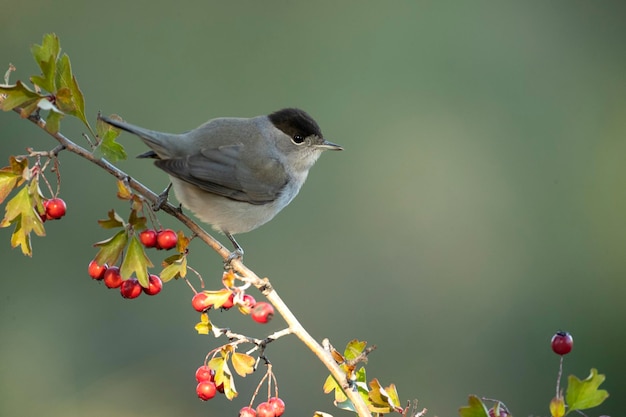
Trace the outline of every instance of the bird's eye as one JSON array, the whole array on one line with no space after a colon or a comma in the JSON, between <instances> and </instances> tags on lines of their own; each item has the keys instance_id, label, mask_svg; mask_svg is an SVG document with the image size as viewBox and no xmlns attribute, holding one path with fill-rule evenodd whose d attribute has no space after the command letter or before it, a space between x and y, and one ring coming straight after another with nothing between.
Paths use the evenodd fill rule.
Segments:
<instances>
[{"instance_id":1,"label":"bird's eye","mask_svg":"<svg viewBox=\"0 0 626 417\"><path fill-rule=\"evenodd\" d=\"M300 135L294 135L293 138L294 143L299 144L303 143L305 139L304 136Z\"/></svg>"}]
</instances>

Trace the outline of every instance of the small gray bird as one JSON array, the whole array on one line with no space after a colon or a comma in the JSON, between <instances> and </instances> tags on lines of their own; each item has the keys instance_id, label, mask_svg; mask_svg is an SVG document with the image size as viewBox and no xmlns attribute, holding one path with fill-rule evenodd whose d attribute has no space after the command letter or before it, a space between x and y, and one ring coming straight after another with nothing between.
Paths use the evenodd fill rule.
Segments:
<instances>
[{"instance_id":1,"label":"small gray bird","mask_svg":"<svg viewBox=\"0 0 626 417\"><path fill-rule=\"evenodd\" d=\"M232 235L250 231L268 222L296 196L307 177L309 171L324 150L343 150L340 146L325 140L319 126L310 115L300 109L286 108L265 116L250 118L219 118L213 119L193 130L180 134L163 133L146 129L106 117L100 117L106 123L139 136L152 150L142 154L139 158L156 158L155 165L169 174L177 199L200 219L226 235L236 248L230 258L243 256L243 251Z\"/></svg>"}]
</instances>

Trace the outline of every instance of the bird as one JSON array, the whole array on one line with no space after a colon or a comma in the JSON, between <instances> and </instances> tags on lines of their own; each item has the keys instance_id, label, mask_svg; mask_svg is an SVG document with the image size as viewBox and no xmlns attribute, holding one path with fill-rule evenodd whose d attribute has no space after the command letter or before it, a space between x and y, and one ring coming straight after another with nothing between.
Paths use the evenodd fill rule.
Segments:
<instances>
[{"instance_id":1,"label":"bird","mask_svg":"<svg viewBox=\"0 0 626 417\"><path fill-rule=\"evenodd\" d=\"M228 260L243 257L243 248L238 244L233 235L251 231L273 219L275 215L288 205L298 193L306 179L311 168L325 150L343 151L343 147L325 139L317 122L306 112L297 108L284 108L269 114L249 118L233 117L214 118L194 129L180 134L165 133L143 128L112 117L98 116L107 124L138 136L151 150L142 154L137 158L154 158L156 166L168 174L176 197L183 207L189 210L202 221L211 225L213 229L225 235L233 243L234 249Z\"/></svg>"}]
</instances>

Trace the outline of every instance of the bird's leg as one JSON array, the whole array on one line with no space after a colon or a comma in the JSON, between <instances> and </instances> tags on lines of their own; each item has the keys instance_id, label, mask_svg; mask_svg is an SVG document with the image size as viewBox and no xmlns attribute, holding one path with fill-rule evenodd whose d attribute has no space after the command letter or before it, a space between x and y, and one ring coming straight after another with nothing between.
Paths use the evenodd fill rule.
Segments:
<instances>
[{"instance_id":1,"label":"bird's leg","mask_svg":"<svg viewBox=\"0 0 626 417\"><path fill-rule=\"evenodd\" d=\"M241 261L243 257L244 252L241 246L237 242L233 236L233 235L227 232L223 232L233 244L235 251L231 252L224 262L224 269L230 269L230 265L233 260L237 259Z\"/></svg>"}]
</instances>

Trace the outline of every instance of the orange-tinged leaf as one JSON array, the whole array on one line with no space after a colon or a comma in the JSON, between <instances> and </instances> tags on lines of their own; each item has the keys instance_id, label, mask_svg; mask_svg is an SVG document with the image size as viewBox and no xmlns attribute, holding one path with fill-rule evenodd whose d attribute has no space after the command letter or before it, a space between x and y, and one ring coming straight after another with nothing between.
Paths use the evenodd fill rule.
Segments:
<instances>
[{"instance_id":1,"label":"orange-tinged leaf","mask_svg":"<svg viewBox=\"0 0 626 417\"><path fill-rule=\"evenodd\" d=\"M125 280L129 278L134 274L137 278L142 287L147 288L149 285L148 268L154 266L146 255L143 247L136 236L132 236L128 245L128 248L124 256L124 258L120 268L120 273L123 279Z\"/></svg>"},{"instance_id":2,"label":"orange-tinged leaf","mask_svg":"<svg viewBox=\"0 0 626 417\"><path fill-rule=\"evenodd\" d=\"M237 374L243 377L254 372L254 368L255 360L252 356L246 354L235 352L232 356L231 360L234 369Z\"/></svg>"},{"instance_id":3,"label":"orange-tinged leaf","mask_svg":"<svg viewBox=\"0 0 626 417\"><path fill-rule=\"evenodd\" d=\"M117 182L117 187L118 191L117 193L117 197L123 200L129 200L132 198L133 194L131 190L128 186L126 182L119 180Z\"/></svg>"},{"instance_id":4,"label":"orange-tinged leaf","mask_svg":"<svg viewBox=\"0 0 626 417\"><path fill-rule=\"evenodd\" d=\"M332 415L324 412L319 411L315 411L313 417L333 417Z\"/></svg>"},{"instance_id":5,"label":"orange-tinged leaf","mask_svg":"<svg viewBox=\"0 0 626 417\"><path fill-rule=\"evenodd\" d=\"M232 270L228 270L223 273L222 281L224 285L224 286L229 288L234 286L235 280L235 274Z\"/></svg>"},{"instance_id":6,"label":"orange-tinged leaf","mask_svg":"<svg viewBox=\"0 0 626 417\"><path fill-rule=\"evenodd\" d=\"M9 159L10 165L0 169L0 203L2 203L12 190L21 185L24 181L23 174L28 166L28 160L17 161L12 155Z\"/></svg>"},{"instance_id":7,"label":"orange-tinged leaf","mask_svg":"<svg viewBox=\"0 0 626 417\"><path fill-rule=\"evenodd\" d=\"M394 383L384 389L377 379L373 379L370 383L369 399L370 401L369 405L370 411L378 413L389 413L393 411L397 411L401 408L398 395Z\"/></svg>"},{"instance_id":8,"label":"orange-tinged leaf","mask_svg":"<svg viewBox=\"0 0 626 417\"><path fill-rule=\"evenodd\" d=\"M72 99L71 90L65 87L57 90L55 97L55 103L59 111L64 113L71 114L75 109L75 105Z\"/></svg>"},{"instance_id":9,"label":"orange-tinged leaf","mask_svg":"<svg viewBox=\"0 0 626 417\"><path fill-rule=\"evenodd\" d=\"M182 231L178 231L177 234L177 243L176 247L178 252L181 253L185 253L187 250L188 244L189 246L190 239L186 237Z\"/></svg>"},{"instance_id":10,"label":"orange-tinged leaf","mask_svg":"<svg viewBox=\"0 0 626 417\"><path fill-rule=\"evenodd\" d=\"M487 409L483 402L478 397L474 395L470 395L468 399L468 405L464 406L459 409L459 413L461 417L490 417Z\"/></svg>"},{"instance_id":11,"label":"orange-tinged leaf","mask_svg":"<svg viewBox=\"0 0 626 417\"><path fill-rule=\"evenodd\" d=\"M208 335L211 330L212 326L209 317L207 313L202 313L201 316L201 321L199 322L195 325L195 329L198 333L199 334L206 334Z\"/></svg>"}]
</instances>

